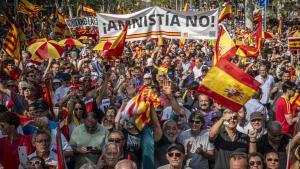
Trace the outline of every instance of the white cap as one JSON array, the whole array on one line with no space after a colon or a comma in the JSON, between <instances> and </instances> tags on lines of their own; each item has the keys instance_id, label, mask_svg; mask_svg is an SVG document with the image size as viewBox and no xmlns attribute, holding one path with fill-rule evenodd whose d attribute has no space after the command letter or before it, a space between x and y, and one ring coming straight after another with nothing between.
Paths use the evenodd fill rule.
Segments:
<instances>
[{"instance_id":1,"label":"white cap","mask_svg":"<svg viewBox=\"0 0 300 169\"><path fill-rule=\"evenodd\" d=\"M152 75L149 73L144 74L144 78L143 76L144 79L151 78L152 78Z\"/></svg>"},{"instance_id":2,"label":"white cap","mask_svg":"<svg viewBox=\"0 0 300 169\"><path fill-rule=\"evenodd\" d=\"M53 80L53 83L61 83L61 80L60 80L56 78Z\"/></svg>"},{"instance_id":3,"label":"white cap","mask_svg":"<svg viewBox=\"0 0 300 169\"><path fill-rule=\"evenodd\" d=\"M148 58L147 61L147 66L153 66L153 59L152 58Z\"/></svg>"}]
</instances>

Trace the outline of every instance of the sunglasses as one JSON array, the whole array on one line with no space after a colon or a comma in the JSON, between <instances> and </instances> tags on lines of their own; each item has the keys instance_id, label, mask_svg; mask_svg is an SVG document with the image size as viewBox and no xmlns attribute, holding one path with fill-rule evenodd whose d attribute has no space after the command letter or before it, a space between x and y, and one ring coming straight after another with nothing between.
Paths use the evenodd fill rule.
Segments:
<instances>
[{"instance_id":1,"label":"sunglasses","mask_svg":"<svg viewBox=\"0 0 300 169\"><path fill-rule=\"evenodd\" d=\"M17 86L14 85L7 85L8 88L15 87Z\"/></svg>"},{"instance_id":2,"label":"sunglasses","mask_svg":"<svg viewBox=\"0 0 300 169\"><path fill-rule=\"evenodd\" d=\"M33 161L30 161L30 164L31 166L36 165L41 165L41 161L37 160Z\"/></svg>"},{"instance_id":3,"label":"sunglasses","mask_svg":"<svg viewBox=\"0 0 300 169\"><path fill-rule=\"evenodd\" d=\"M175 153L169 152L168 155L170 157L175 157L173 156L180 158L181 157L181 153Z\"/></svg>"},{"instance_id":4,"label":"sunglasses","mask_svg":"<svg viewBox=\"0 0 300 169\"><path fill-rule=\"evenodd\" d=\"M267 161L268 161L271 162L269 161L279 162L279 159L268 158Z\"/></svg>"},{"instance_id":5,"label":"sunglasses","mask_svg":"<svg viewBox=\"0 0 300 169\"><path fill-rule=\"evenodd\" d=\"M78 111L79 110L83 110L83 108L76 108L74 109Z\"/></svg>"},{"instance_id":6,"label":"sunglasses","mask_svg":"<svg viewBox=\"0 0 300 169\"><path fill-rule=\"evenodd\" d=\"M200 124L202 122L198 120L190 120L190 123L195 124Z\"/></svg>"},{"instance_id":7,"label":"sunglasses","mask_svg":"<svg viewBox=\"0 0 300 169\"><path fill-rule=\"evenodd\" d=\"M122 139L110 139L107 141L117 143L121 143Z\"/></svg>"},{"instance_id":8,"label":"sunglasses","mask_svg":"<svg viewBox=\"0 0 300 169\"><path fill-rule=\"evenodd\" d=\"M263 165L262 164L262 162L260 161L250 161L249 164L250 166L254 166L255 164L259 166Z\"/></svg>"}]
</instances>

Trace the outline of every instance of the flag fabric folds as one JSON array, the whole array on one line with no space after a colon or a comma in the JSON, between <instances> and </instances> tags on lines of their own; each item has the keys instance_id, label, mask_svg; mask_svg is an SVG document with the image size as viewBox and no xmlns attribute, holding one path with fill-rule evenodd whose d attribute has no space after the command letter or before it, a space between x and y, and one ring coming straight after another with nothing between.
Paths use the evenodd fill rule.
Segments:
<instances>
[{"instance_id":1,"label":"flag fabric folds","mask_svg":"<svg viewBox=\"0 0 300 169\"><path fill-rule=\"evenodd\" d=\"M103 52L103 56L104 56L109 60L114 60L120 56L122 55L125 45L126 35L127 35L128 23L127 23L122 31L118 37L117 37L108 50L104 50Z\"/></svg>"},{"instance_id":2,"label":"flag fabric folds","mask_svg":"<svg viewBox=\"0 0 300 169\"><path fill-rule=\"evenodd\" d=\"M8 33L4 41L3 46L4 51L11 57L15 59L20 59L20 43L18 35L19 32L17 27L13 19L8 14L7 16L7 20L6 22L8 26Z\"/></svg>"},{"instance_id":3,"label":"flag fabric folds","mask_svg":"<svg viewBox=\"0 0 300 169\"><path fill-rule=\"evenodd\" d=\"M289 50L300 50L300 37L289 37L288 40L288 46Z\"/></svg>"},{"instance_id":4,"label":"flag fabric folds","mask_svg":"<svg viewBox=\"0 0 300 169\"><path fill-rule=\"evenodd\" d=\"M184 7L184 11L186 12L189 12L189 3L187 1Z\"/></svg>"},{"instance_id":5,"label":"flag fabric folds","mask_svg":"<svg viewBox=\"0 0 300 169\"><path fill-rule=\"evenodd\" d=\"M282 33L282 24L283 18L281 15L277 29L277 32L280 36Z\"/></svg>"},{"instance_id":6,"label":"flag fabric folds","mask_svg":"<svg viewBox=\"0 0 300 169\"><path fill-rule=\"evenodd\" d=\"M262 24L262 16L263 15L259 14L258 24L257 29L255 33L256 38L256 42L255 46L241 45L236 52L236 55L243 57L248 57L257 58L259 54L260 50L262 46L262 39L263 35Z\"/></svg>"},{"instance_id":7,"label":"flag fabric folds","mask_svg":"<svg viewBox=\"0 0 300 169\"><path fill-rule=\"evenodd\" d=\"M263 32L263 38L266 39L275 39L275 36L270 32Z\"/></svg>"},{"instance_id":8,"label":"flag fabric folds","mask_svg":"<svg viewBox=\"0 0 300 169\"><path fill-rule=\"evenodd\" d=\"M160 103L157 93L153 92L151 88L145 87L144 87L131 99L130 99L125 107L122 111L125 119L128 119L132 121L140 131L142 131L145 125L149 123L150 121L150 109L152 105L157 107Z\"/></svg>"},{"instance_id":9,"label":"flag fabric folds","mask_svg":"<svg viewBox=\"0 0 300 169\"><path fill-rule=\"evenodd\" d=\"M53 29L53 33L56 35L65 36L70 36L71 34L71 33L67 27L67 25L65 21L65 17L63 16L64 15L58 12L57 15L57 21Z\"/></svg>"},{"instance_id":10,"label":"flag fabric folds","mask_svg":"<svg viewBox=\"0 0 300 169\"><path fill-rule=\"evenodd\" d=\"M215 46L215 54L213 58L213 65L216 65L217 61L221 59L222 58L229 59L235 55L237 49L235 43L231 38L229 34L226 30L224 26L220 26L218 38L217 38Z\"/></svg>"},{"instance_id":11,"label":"flag fabric folds","mask_svg":"<svg viewBox=\"0 0 300 169\"><path fill-rule=\"evenodd\" d=\"M227 2L223 5L224 7L221 11L219 15L218 22L219 23L220 23L224 20L232 17L232 5L230 1L228 2Z\"/></svg>"},{"instance_id":12,"label":"flag fabric folds","mask_svg":"<svg viewBox=\"0 0 300 169\"><path fill-rule=\"evenodd\" d=\"M198 92L204 93L226 107L234 111L238 111L256 92L260 88L260 83L252 77L244 72L234 64L226 60L223 60L219 62L218 61L217 65L211 68L202 82L198 89Z\"/></svg>"},{"instance_id":13,"label":"flag fabric folds","mask_svg":"<svg viewBox=\"0 0 300 169\"><path fill-rule=\"evenodd\" d=\"M32 16L37 15L40 10L42 9L41 6L37 5L32 3L27 0L20 0L19 4L19 8L18 12L28 15Z\"/></svg>"},{"instance_id":14,"label":"flag fabric folds","mask_svg":"<svg viewBox=\"0 0 300 169\"><path fill-rule=\"evenodd\" d=\"M96 11L91 7L86 5L80 4L77 9L77 16L94 16L96 15Z\"/></svg>"}]
</instances>

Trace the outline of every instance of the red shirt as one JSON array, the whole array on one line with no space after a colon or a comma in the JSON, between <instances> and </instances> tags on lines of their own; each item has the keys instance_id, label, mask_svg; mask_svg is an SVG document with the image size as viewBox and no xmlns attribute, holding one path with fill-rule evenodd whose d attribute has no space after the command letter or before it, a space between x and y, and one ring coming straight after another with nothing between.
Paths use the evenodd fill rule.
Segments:
<instances>
[{"instance_id":1,"label":"red shirt","mask_svg":"<svg viewBox=\"0 0 300 169\"><path fill-rule=\"evenodd\" d=\"M7 138L9 137L0 138L0 161L2 165L3 165L5 169L18 169L19 165L19 161L18 148L20 146L24 146L26 147L27 155L31 154L34 150L34 149L32 146L32 136L20 135L19 136L12 144L11 141Z\"/></svg>"},{"instance_id":2,"label":"red shirt","mask_svg":"<svg viewBox=\"0 0 300 169\"><path fill-rule=\"evenodd\" d=\"M292 114L291 110L290 106L291 107L290 103L282 96L278 98L275 105L275 115L276 121L278 121L282 123L282 130L284 133L292 135L293 133L293 126L288 125L287 121L286 120L285 115L290 114Z\"/></svg>"}]
</instances>

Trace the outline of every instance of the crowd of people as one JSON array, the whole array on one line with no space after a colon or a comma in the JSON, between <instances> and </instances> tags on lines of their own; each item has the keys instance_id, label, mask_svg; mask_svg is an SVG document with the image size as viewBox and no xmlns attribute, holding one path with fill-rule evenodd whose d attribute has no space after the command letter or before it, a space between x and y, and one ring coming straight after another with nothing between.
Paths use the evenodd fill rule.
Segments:
<instances>
[{"instance_id":1,"label":"crowd of people","mask_svg":"<svg viewBox=\"0 0 300 169\"><path fill-rule=\"evenodd\" d=\"M260 56L256 59L246 59L236 56L230 60L261 83L260 89L238 112L233 112L197 90L212 65L212 57L214 53L214 45L205 40L187 40L183 46L178 40L164 39L163 45L154 41L136 41L126 43L123 55L111 61L92 50L95 43L91 39L83 48L67 47L61 59L49 59L40 65L30 62L30 52L22 51L22 61L12 60L5 52L1 51L0 98L0 168L9 169L23 168L34 169L57 168L61 158L69 169L138 169L241 169L285 169L288 164L291 169L300 169L300 140L299 105L291 99L299 93L300 67L300 58L297 52L288 50L287 37L290 32L300 28L296 26L285 26L285 31L274 39L264 41ZM138 129L134 121L124 118L124 109L131 98L144 88L149 88L159 96L160 105L151 107L150 121L142 130ZM238 29L228 28L232 36ZM152 139L153 150L147 144ZM269 27L270 31L274 31L277 27ZM147 129L151 131L149 136L145 134ZM62 151L63 158L56 156Z\"/></svg>"}]
</instances>

